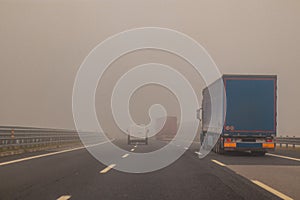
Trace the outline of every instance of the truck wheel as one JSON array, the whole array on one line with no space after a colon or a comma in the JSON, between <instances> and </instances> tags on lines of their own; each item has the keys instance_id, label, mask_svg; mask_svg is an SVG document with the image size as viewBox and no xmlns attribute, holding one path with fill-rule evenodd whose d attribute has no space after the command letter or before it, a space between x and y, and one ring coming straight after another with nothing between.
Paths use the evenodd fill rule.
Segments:
<instances>
[{"instance_id":1,"label":"truck wheel","mask_svg":"<svg viewBox=\"0 0 300 200\"><path fill-rule=\"evenodd\" d=\"M220 152L220 147L219 142L217 142L216 147L216 153L219 154Z\"/></svg>"},{"instance_id":2,"label":"truck wheel","mask_svg":"<svg viewBox=\"0 0 300 200\"><path fill-rule=\"evenodd\" d=\"M215 144L214 148L211 150L216 153L217 153L217 149L216 151L217 147L217 144Z\"/></svg>"},{"instance_id":3,"label":"truck wheel","mask_svg":"<svg viewBox=\"0 0 300 200\"><path fill-rule=\"evenodd\" d=\"M220 141L218 145L219 147L219 154L221 154L221 155L225 153L226 152L222 149L221 144L221 143Z\"/></svg>"}]
</instances>

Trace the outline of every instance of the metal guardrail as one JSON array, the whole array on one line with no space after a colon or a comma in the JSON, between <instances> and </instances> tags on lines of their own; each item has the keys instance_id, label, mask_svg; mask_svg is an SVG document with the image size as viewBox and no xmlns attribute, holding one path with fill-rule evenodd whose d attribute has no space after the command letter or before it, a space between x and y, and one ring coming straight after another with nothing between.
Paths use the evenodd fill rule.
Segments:
<instances>
[{"instance_id":1,"label":"metal guardrail","mask_svg":"<svg viewBox=\"0 0 300 200\"><path fill-rule=\"evenodd\" d=\"M291 144L294 149L296 145L300 145L300 137L287 137L289 136L284 137L280 136L282 137L277 137L276 139L276 143L278 146L278 143L281 148L283 144L284 145L287 147L289 147L289 144L290 146Z\"/></svg>"},{"instance_id":2,"label":"metal guardrail","mask_svg":"<svg viewBox=\"0 0 300 200\"><path fill-rule=\"evenodd\" d=\"M59 129L41 128L29 127L24 127L0 126L0 150L4 148L15 147L30 147L42 145L57 145L75 142L80 142L80 139L78 135L77 131L73 130ZM284 144L287 147L291 145L294 149L296 145L300 145L300 137L287 137L289 136L283 137L276 137L276 145L279 145L281 148ZM95 133L90 132L86 132L88 137L92 140L96 137Z\"/></svg>"},{"instance_id":3,"label":"metal guardrail","mask_svg":"<svg viewBox=\"0 0 300 200\"><path fill-rule=\"evenodd\" d=\"M54 145L58 145L75 142L80 142L80 139L76 131L72 130L54 129L43 128L23 127L16 127L0 126L0 150L1 150L13 147L21 147L19 148L28 147L41 146Z\"/></svg>"}]
</instances>

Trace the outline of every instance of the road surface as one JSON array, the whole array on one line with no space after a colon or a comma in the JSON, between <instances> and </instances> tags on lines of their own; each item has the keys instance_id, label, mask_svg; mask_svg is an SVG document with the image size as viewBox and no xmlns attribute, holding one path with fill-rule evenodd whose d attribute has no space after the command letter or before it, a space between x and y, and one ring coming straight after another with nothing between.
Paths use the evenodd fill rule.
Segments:
<instances>
[{"instance_id":1,"label":"road surface","mask_svg":"<svg viewBox=\"0 0 300 200\"><path fill-rule=\"evenodd\" d=\"M148 145L127 145L125 140L114 141L121 147L128 150L127 154L121 155L119 160L113 161L109 167L102 164L96 160L83 148L76 148L69 151L55 152L40 152L0 158L0 200L7 200L15 199L30 200L40 199L47 200L65 199L80 200L99 199L103 200L108 199L117 200L121 199L140 200L151 200L166 199L170 200L195 199L220 199L224 200L243 199L276 199L287 198L300 199L299 161L268 155L264 157L251 156L247 154L239 154L219 155L211 153L203 159L197 157L198 144L194 143L178 160L171 165L158 171L142 174L131 174L117 171L113 168L124 159L128 159L131 152L147 152L165 145L164 141L150 141ZM181 146L177 148L186 148Z\"/></svg>"}]
</instances>

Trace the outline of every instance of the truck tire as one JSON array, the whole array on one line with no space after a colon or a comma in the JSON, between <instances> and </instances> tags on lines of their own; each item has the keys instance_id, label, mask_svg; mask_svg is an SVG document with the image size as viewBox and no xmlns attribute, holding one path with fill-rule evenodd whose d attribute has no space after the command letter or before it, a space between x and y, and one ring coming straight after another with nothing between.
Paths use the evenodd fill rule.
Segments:
<instances>
[{"instance_id":1,"label":"truck tire","mask_svg":"<svg viewBox=\"0 0 300 200\"><path fill-rule=\"evenodd\" d=\"M217 144L215 144L212 150L212 151L216 153L216 148Z\"/></svg>"},{"instance_id":2,"label":"truck tire","mask_svg":"<svg viewBox=\"0 0 300 200\"><path fill-rule=\"evenodd\" d=\"M218 141L215 145L213 149L214 152L218 154L223 154L224 152L224 151L221 147L221 142L219 139Z\"/></svg>"},{"instance_id":3,"label":"truck tire","mask_svg":"<svg viewBox=\"0 0 300 200\"><path fill-rule=\"evenodd\" d=\"M225 152L223 148L222 150L221 143L219 140L219 146L218 144L219 148L219 154L223 155Z\"/></svg>"}]
</instances>

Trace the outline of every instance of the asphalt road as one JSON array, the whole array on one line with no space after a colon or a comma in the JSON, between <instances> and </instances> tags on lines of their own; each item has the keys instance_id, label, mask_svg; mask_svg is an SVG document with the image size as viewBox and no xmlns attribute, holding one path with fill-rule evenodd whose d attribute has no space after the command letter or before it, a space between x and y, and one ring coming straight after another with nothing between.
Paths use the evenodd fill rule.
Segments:
<instances>
[{"instance_id":1,"label":"asphalt road","mask_svg":"<svg viewBox=\"0 0 300 200\"><path fill-rule=\"evenodd\" d=\"M199 149L197 144L193 144L176 162L165 168L151 173L135 174L120 172L114 169L110 169L96 160L84 149L80 148L70 151L60 153L50 152L42 152L9 157L0 159L0 200L12 199L33 200L78 199L82 200L97 199L111 199L115 200L122 199L156 199L168 199L172 200L193 199L231 199L281 199L252 181L259 181L286 195L295 199L300 198L299 187L299 161L286 159L272 156L256 157L245 154L231 155L219 155L212 153L200 160L195 152ZM166 144L160 141L150 141L149 145L127 145L125 141L115 141L120 146L128 151L128 157L133 148L136 153L147 152ZM14 163L6 163L14 160L38 155L47 154L45 156ZM127 159L120 156L120 160ZM104 173L99 173L104 170Z\"/></svg>"}]
</instances>

